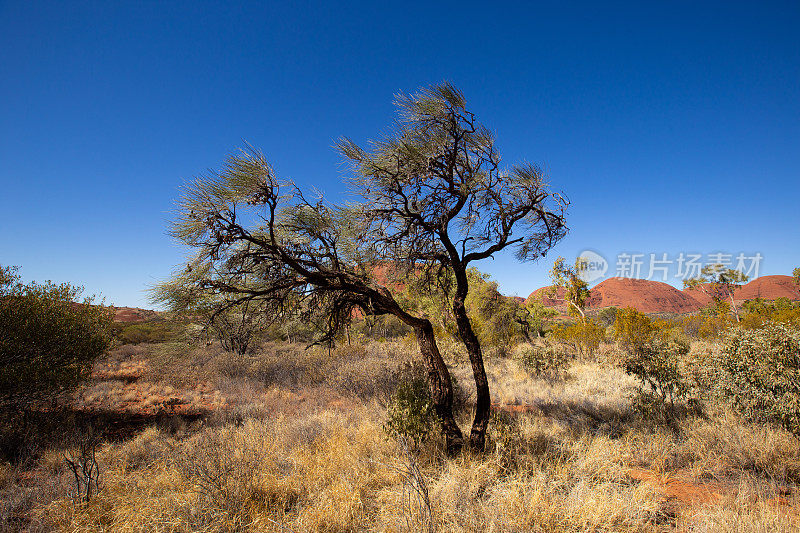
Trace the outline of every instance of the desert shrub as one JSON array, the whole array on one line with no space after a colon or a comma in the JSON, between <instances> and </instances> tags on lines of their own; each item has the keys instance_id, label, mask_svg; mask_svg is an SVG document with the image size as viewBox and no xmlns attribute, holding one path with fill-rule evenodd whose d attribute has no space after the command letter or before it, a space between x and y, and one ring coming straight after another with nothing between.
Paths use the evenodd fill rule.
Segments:
<instances>
[{"instance_id":1,"label":"desert shrub","mask_svg":"<svg viewBox=\"0 0 800 533\"><path fill-rule=\"evenodd\" d=\"M755 329L763 327L770 322L779 322L795 328L800 327L800 302L793 302L786 297L768 301L758 298L744 302L742 305L742 316L739 326L746 329Z\"/></svg>"},{"instance_id":2,"label":"desert shrub","mask_svg":"<svg viewBox=\"0 0 800 533\"><path fill-rule=\"evenodd\" d=\"M366 347L360 343L349 343L347 344L342 344L335 349L334 355L337 359L358 360L362 360L366 358L367 354Z\"/></svg>"},{"instance_id":3,"label":"desert shrub","mask_svg":"<svg viewBox=\"0 0 800 533\"><path fill-rule=\"evenodd\" d=\"M375 399L383 405L388 405L390 398L397 388L398 380L398 367L399 361L389 356L392 347L387 343L381 343L377 354L373 344L369 350L362 344L347 344L337 347L329 363L325 378L326 383L342 395L354 395L364 401ZM395 356L402 358L401 353Z\"/></svg>"},{"instance_id":4,"label":"desert shrub","mask_svg":"<svg viewBox=\"0 0 800 533\"><path fill-rule=\"evenodd\" d=\"M387 314L387 316L369 317L355 321L351 328L355 334L359 334L369 339L383 341L389 339L395 339L403 336L407 334L411 331L410 327L405 324L396 317Z\"/></svg>"},{"instance_id":5,"label":"desert shrub","mask_svg":"<svg viewBox=\"0 0 800 533\"><path fill-rule=\"evenodd\" d=\"M159 319L136 323L120 323L114 325L114 329L115 337L123 344L160 343L173 341L178 339L185 330L185 325L176 322Z\"/></svg>"},{"instance_id":6,"label":"desert shrub","mask_svg":"<svg viewBox=\"0 0 800 533\"><path fill-rule=\"evenodd\" d=\"M648 415L662 415L675 411L675 400L685 400L689 391L688 382L681 370L681 360L689 351L689 346L683 342L667 341L655 335L649 342L639 343L625 351L622 362L622 366L625 372L636 377L642 384L633 397L634 408Z\"/></svg>"},{"instance_id":7,"label":"desert shrub","mask_svg":"<svg viewBox=\"0 0 800 533\"><path fill-rule=\"evenodd\" d=\"M779 309L772 315L771 319L776 322L784 324L795 329L800 328L800 306L788 309Z\"/></svg>"},{"instance_id":8,"label":"desert shrub","mask_svg":"<svg viewBox=\"0 0 800 533\"><path fill-rule=\"evenodd\" d=\"M502 465L508 468L512 468L516 467L516 460L523 447L523 440L524 436L522 431L519 417L502 410L494 410L491 416L490 423L490 442L493 446L494 451L498 456Z\"/></svg>"},{"instance_id":9,"label":"desert shrub","mask_svg":"<svg viewBox=\"0 0 800 533\"><path fill-rule=\"evenodd\" d=\"M414 364L406 363L401 370L397 388L390 401L387 410L387 420L385 424L385 430L391 437L407 439L418 446L432 434L438 426L438 418L433 408L433 404L427 379L427 371L421 363Z\"/></svg>"},{"instance_id":10,"label":"desert shrub","mask_svg":"<svg viewBox=\"0 0 800 533\"><path fill-rule=\"evenodd\" d=\"M110 342L111 315L104 307L91 305L91 297L77 303L83 288L67 284L56 285L50 282L22 284L15 268L0 268L0 408L16 411L30 408L39 401L76 386L89 372L93 361L107 350Z\"/></svg>"},{"instance_id":11,"label":"desert shrub","mask_svg":"<svg viewBox=\"0 0 800 533\"><path fill-rule=\"evenodd\" d=\"M629 307L620 310L616 313L614 325L614 338L620 345L623 350L633 353L639 349L652 341L657 331L657 327L651 318L634 308Z\"/></svg>"},{"instance_id":12,"label":"desert shrub","mask_svg":"<svg viewBox=\"0 0 800 533\"><path fill-rule=\"evenodd\" d=\"M554 326L551 331L553 338L568 345L583 356L593 355L599 346L605 339L605 328L598 323L588 320L584 320L570 324Z\"/></svg>"},{"instance_id":13,"label":"desert shrub","mask_svg":"<svg viewBox=\"0 0 800 533\"><path fill-rule=\"evenodd\" d=\"M613 326L616 320L617 313L619 312L618 307L610 307L602 308L597 314L596 319L602 326L608 327Z\"/></svg>"},{"instance_id":14,"label":"desert shrub","mask_svg":"<svg viewBox=\"0 0 800 533\"><path fill-rule=\"evenodd\" d=\"M680 326L684 333L689 336L694 338L711 340L719 338L722 334L736 323L730 314L730 306L725 302L718 303L720 304L708 306L702 309L696 314L685 317L681 322Z\"/></svg>"},{"instance_id":15,"label":"desert shrub","mask_svg":"<svg viewBox=\"0 0 800 533\"><path fill-rule=\"evenodd\" d=\"M724 337L722 350L715 353L711 361L715 370L710 384L718 395L729 402L748 419L760 421L775 421L794 433L800 435L800 330L778 323L770 323L761 329L753 330L734 329Z\"/></svg>"},{"instance_id":16,"label":"desert shrub","mask_svg":"<svg viewBox=\"0 0 800 533\"><path fill-rule=\"evenodd\" d=\"M220 526L227 531L243 531L250 530L254 517L262 513L276 512L280 514L291 511L299 499L300 491L287 479L273 481L263 475L269 464L263 457L271 445L263 424L250 420L239 428L230 426L217 429L207 429L186 442L180 449L176 447L174 463L178 471L200 498L199 504L193 511L191 519L196 530L213 529Z\"/></svg>"},{"instance_id":17,"label":"desert shrub","mask_svg":"<svg viewBox=\"0 0 800 533\"><path fill-rule=\"evenodd\" d=\"M554 378L562 376L569 366L573 358L564 350L556 346L541 346L526 344L518 347L514 352L514 359L528 372L535 377Z\"/></svg>"}]
</instances>

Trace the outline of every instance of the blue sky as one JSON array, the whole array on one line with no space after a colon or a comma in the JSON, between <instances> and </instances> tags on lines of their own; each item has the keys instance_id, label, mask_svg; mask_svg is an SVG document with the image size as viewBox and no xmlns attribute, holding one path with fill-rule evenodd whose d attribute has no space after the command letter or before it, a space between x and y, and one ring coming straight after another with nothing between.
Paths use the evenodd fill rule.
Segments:
<instances>
[{"instance_id":1,"label":"blue sky","mask_svg":"<svg viewBox=\"0 0 800 533\"><path fill-rule=\"evenodd\" d=\"M226 155L247 142L263 150L282 176L321 190L334 201L344 198L342 161L332 148L333 139L346 135L361 143L379 136L394 118L393 94L448 79L465 92L471 109L495 133L505 163L536 162L547 170L552 186L570 197L569 235L543 262L519 264L508 254L478 265L497 279L505 293L524 296L545 283L552 259L593 249L608 259L612 276L618 253L664 254L761 253L760 274L786 274L800 264L800 38L800 2L468 3L294 2L241 4L193 2L0 2L0 264L21 265L24 279L71 281L117 305L149 306L143 289L168 275L186 253L165 234L182 181L221 165Z\"/></svg>"}]
</instances>

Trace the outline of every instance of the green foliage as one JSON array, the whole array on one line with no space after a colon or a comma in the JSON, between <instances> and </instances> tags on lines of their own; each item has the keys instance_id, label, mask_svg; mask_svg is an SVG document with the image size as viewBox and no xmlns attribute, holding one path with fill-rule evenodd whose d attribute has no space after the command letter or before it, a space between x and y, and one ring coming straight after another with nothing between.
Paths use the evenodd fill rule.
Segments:
<instances>
[{"instance_id":1,"label":"green foliage","mask_svg":"<svg viewBox=\"0 0 800 533\"><path fill-rule=\"evenodd\" d=\"M694 289L704 293L712 298L713 302L719 307L722 302L730 301L730 309L738 322L740 318L734 297L735 290L749 279L745 274L738 270L726 269L723 265L717 264L703 267L699 276L695 278L684 280L684 288Z\"/></svg>"},{"instance_id":2,"label":"green foliage","mask_svg":"<svg viewBox=\"0 0 800 533\"><path fill-rule=\"evenodd\" d=\"M512 344L521 334L521 325L518 320L523 318L520 314L522 306L517 300L505 296L500 293L497 282L491 280L487 274L481 274L475 269L470 269L468 273L470 280L470 289L465 303L475 332L482 345L506 347Z\"/></svg>"},{"instance_id":3,"label":"green foliage","mask_svg":"<svg viewBox=\"0 0 800 533\"><path fill-rule=\"evenodd\" d=\"M714 371L711 385L714 391L740 411L747 419L775 421L800 436L800 330L777 323L769 323L765 327L755 330L734 329L725 335L722 350L713 356L712 363Z\"/></svg>"},{"instance_id":4,"label":"green foliage","mask_svg":"<svg viewBox=\"0 0 800 533\"><path fill-rule=\"evenodd\" d=\"M159 319L133 323L117 323L113 325L115 337L123 344L158 343L169 342L177 339L184 333L186 328L184 324L180 322L164 320Z\"/></svg>"},{"instance_id":5,"label":"green foliage","mask_svg":"<svg viewBox=\"0 0 800 533\"><path fill-rule=\"evenodd\" d=\"M596 319L600 324L606 327L609 327L614 325L616 321L617 315L620 310L616 307L609 307L603 308L597 313Z\"/></svg>"},{"instance_id":6,"label":"green foliage","mask_svg":"<svg viewBox=\"0 0 800 533\"><path fill-rule=\"evenodd\" d=\"M638 378L645 388L640 390L638 397L638 404L648 410L656 406L668 404L673 407L676 400L681 400L686 398L688 391L687 382L681 370L681 360L689 351L689 346L683 342L667 341L655 335L650 341L638 343L627 350L623 356L622 365L625 372Z\"/></svg>"},{"instance_id":7,"label":"green foliage","mask_svg":"<svg viewBox=\"0 0 800 533\"><path fill-rule=\"evenodd\" d=\"M796 267L798 268L793 269L792 278L793 276L793 280L799 287L800 285L800 267Z\"/></svg>"},{"instance_id":8,"label":"green foliage","mask_svg":"<svg viewBox=\"0 0 800 533\"><path fill-rule=\"evenodd\" d=\"M796 328L800 327L800 302L794 302L786 298L779 298L772 301L768 301L758 298L757 299L749 300L742 304L743 314L741 322L741 326L746 329L755 329L763 327L771 321L785 324Z\"/></svg>"},{"instance_id":9,"label":"green foliage","mask_svg":"<svg viewBox=\"0 0 800 533\"><path fill-rule=\"evenodd\" d=\"M579 316L585 318L584 310L586 302L590 295L587 282L578 275L579 269L580 258L576 258L575 267L570 267L566 266L563 257L558 257L555 262L550 272L550 276L553 283L551 291L551 296L555 297L559 287L565 290L564 298L569 305L569 313L574 316Z\"/></svg>"},{"instance_id":10,"label":"green foliage","mask_svg":"<svg viewBox=\"0 0 800 533\"><path fill-rule=\"evenodd\" d=\"M573 323L559 325L552 327L551 334L553 338L570 346L576 351L584 356L591 356L605 339L605 328L601 325L591 320L585 320Z\"/></svg>"},{"instance_id":11,"label":"green foliage","mask_svg":"<svg viewBox=\"0 0 800 533\"><path fill-rule=\"evenodd\" d=\"M546 328L552 319L558 316L558 312L554 309L545 306L539 298L533 298L525 302L520 312L522 316L520 323L523 324L523 336L530 342L530 332L535 330L537 338L544 336Z\"/></svg>"},{"instance_id":12,"label":"green foliage","mask_svg":"<svg viewBox=\"0 0 800 533\"><path fill-rule=\"evenodd\" d=\"M387 420L385 424L385 430L393 438L404 437L418 446L430 436L439 424L438 418L435 412L427 380L427 370L420 364L407 364L401 370L397 388L391 399L387 408Z\"/></svg>"},{"instance_id":13,"label":"green foliage","mask_svg":"<svg viewBox=\"0 0 800 533\"><path fill-rule=\"evenodd\" d=\"M541 346L530 344L526 344L518 347L514 353L514 359L528 372L533 376L554 379L562 376L569 366L573 358L564 350L559 347L547 345L548 346Z\"/></svg>"},{"instance_id":14,"label":"green foliage","mask_svg":"<svg viewBox=\"0 0 800 533\"><path fill-rule=\"evenodd\" d=\"M16 268L0 267L0 405L17 409L25 409L45 397L75 387L89 372L93 361L106 350L110 342L111 315L104 307L91 305L91 298L76 302L83 289L66 283L57 286L51 282L22 284Z\"/></svg>"},{"instance_id":15,"label":"green foliage","mask_svg":"<svg viewBox=\"0 0 800 533\"><path fill-rule=\"evenodd\" d=\"M512 345L521 339L528 339L531 331L540 329L550 310L527 307L517 299L505 296L500 293L497 282L493 281L488 274L482 273L474 268L468 268L467 273L469 289L465 304L473 329L481 345L502 348ZM451 271L443 274L434 287L419 275L410 277L405 285L400 299L405 307L430 317L433 322L438 336L445 337L458 338L457 328L451 307L453 280Z\"/></svg>"}]
</instances>

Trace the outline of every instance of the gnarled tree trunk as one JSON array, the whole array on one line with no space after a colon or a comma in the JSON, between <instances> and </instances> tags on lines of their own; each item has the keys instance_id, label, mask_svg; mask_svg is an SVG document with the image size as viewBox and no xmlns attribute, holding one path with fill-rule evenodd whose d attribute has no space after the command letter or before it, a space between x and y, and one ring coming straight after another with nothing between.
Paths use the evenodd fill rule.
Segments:
<instances>
[{"instance_id":1,"label":"gnarled tree trunk","mask_svg":"<svg viewBox=\"0 0 800 533\"><path fill-rule=\"evenodd\" d=\"M471 448L478 451L482 451L485 444L485 437L491 412L491 399L487 376L485 371L480 343L472 327L466 310L465 301L468 291L468 286L466 272L456 270L457 287L453 301L453 309L459 335L467 350L471 364L476 388L476 411L471 430L469 443Z\"/></svg>"},{"instance_id":2,"label":"gnarled tree trunk","mask_svg":"<svg viewBox=\"0 0 800 533\"><path fill-rule=\"evenodd\" d=\"M453 387L449 372L435 342L434 331L430 321L422 319L415 323L414 328L420 351L423 356L428 372L428 380L435 411L440 419L448 453L452 455L458 452L463 447L463 436L454 418L453 411Z\"/></svg>"}]
</instances>

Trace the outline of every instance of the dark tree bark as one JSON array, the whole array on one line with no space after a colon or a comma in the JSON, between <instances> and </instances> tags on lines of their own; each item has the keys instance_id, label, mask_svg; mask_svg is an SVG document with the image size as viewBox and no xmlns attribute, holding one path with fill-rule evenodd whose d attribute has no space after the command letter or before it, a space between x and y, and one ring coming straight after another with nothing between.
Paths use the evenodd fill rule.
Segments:
<instances>
[{"instance_id":1,"label":"dark tree bark","mask_svg":"<svg viewBox=\"0 0 800 533\"><path fill-rule=\"evenodd\" d=\"M448 453L452 455L458 452L463 445L463 435L454 418L453 409L453 391L452 380L436 344L432 324L427 320L422 320L414 329L420 351L424 358L428 372L428 380L435 411L441 421L443 434Z\"/></svg>"},{"instance_id":2,"label":"dark tree bark","mask_svg":"<svg viewBox=\"0 0 800 533\"><path fill-rule=\"evenodd\" d=\"M480 451L484 449L486 432L491 413L491 399L487 376L485 370L480 343L473 329L466 310L465 301L468 291L467 275L465 270L457 270L455 274L457 286L453 300L453 310L459 335L468 353L473 373L476 390L476 410L470 434L470 446L473 450Z\"/></svg>"}]
</instances>

